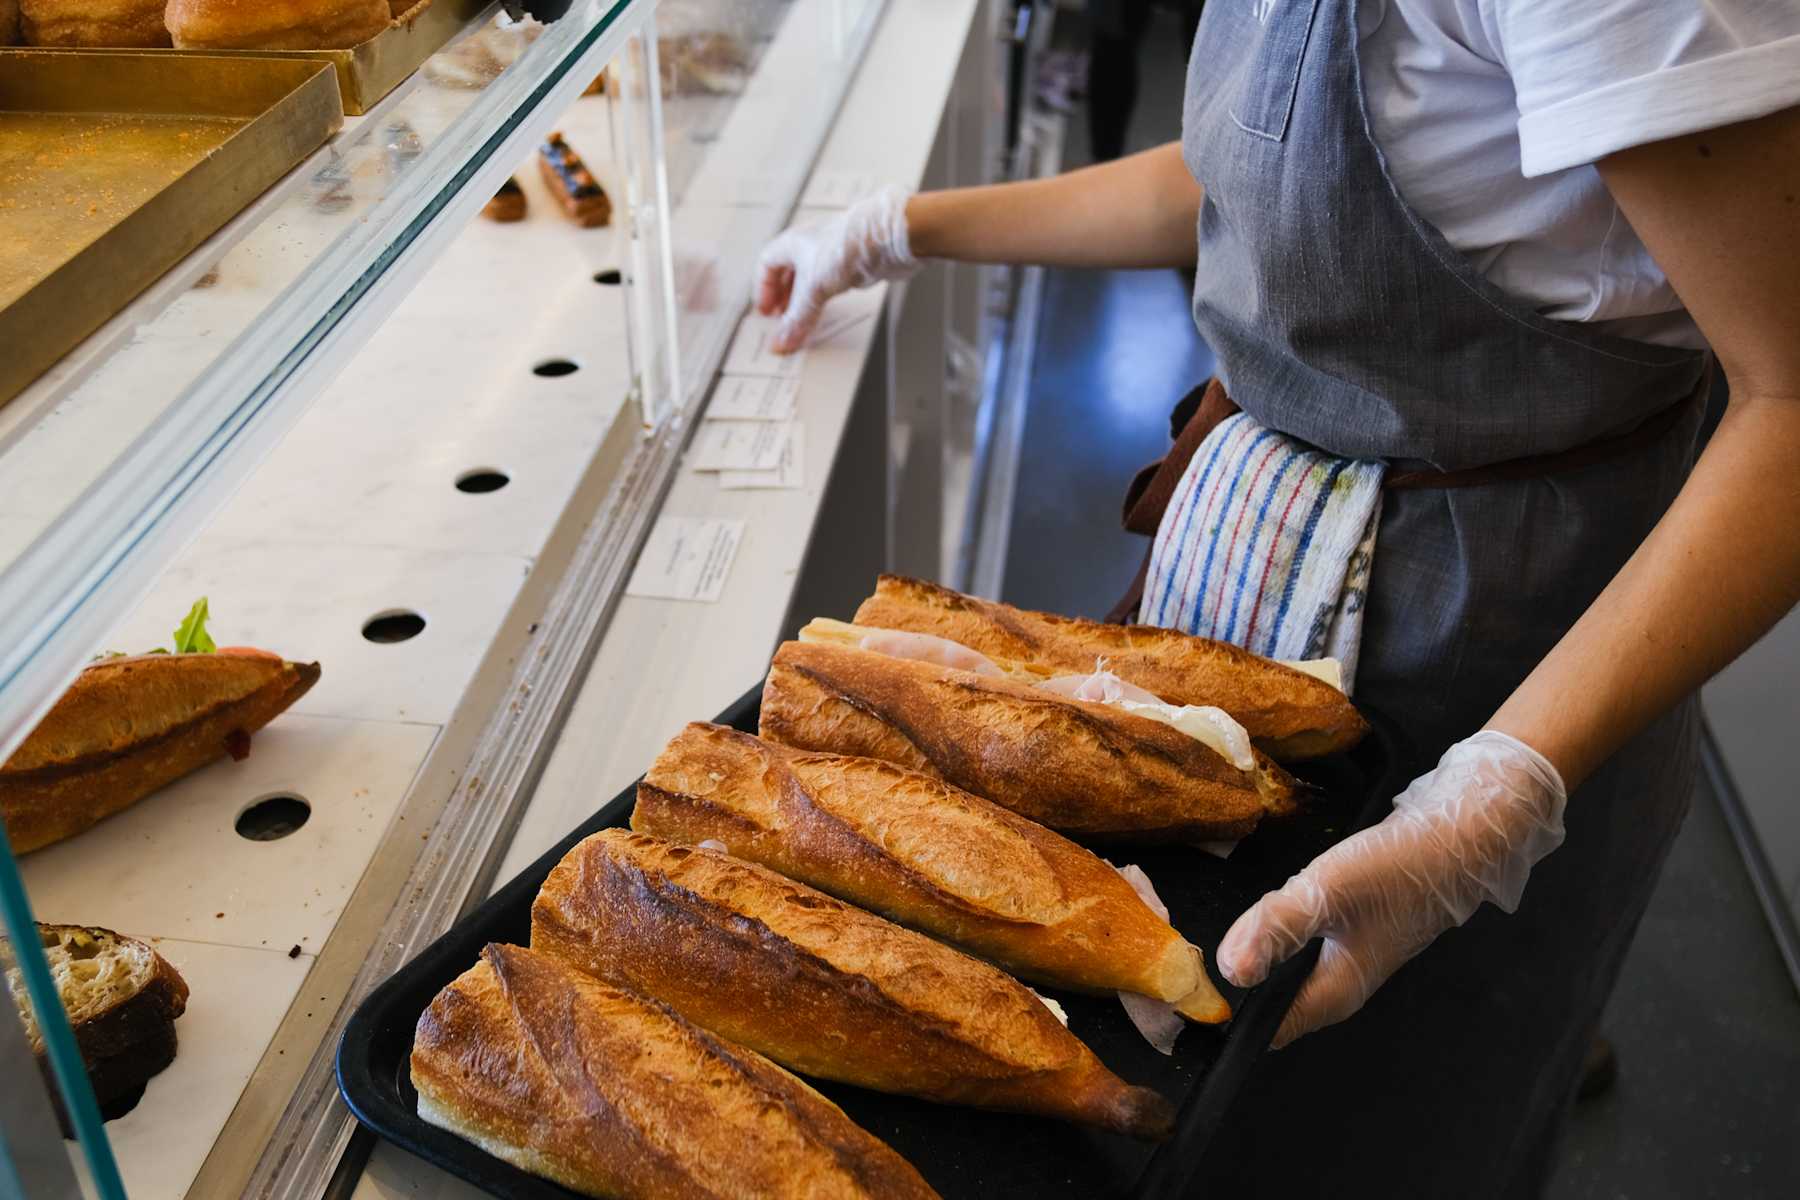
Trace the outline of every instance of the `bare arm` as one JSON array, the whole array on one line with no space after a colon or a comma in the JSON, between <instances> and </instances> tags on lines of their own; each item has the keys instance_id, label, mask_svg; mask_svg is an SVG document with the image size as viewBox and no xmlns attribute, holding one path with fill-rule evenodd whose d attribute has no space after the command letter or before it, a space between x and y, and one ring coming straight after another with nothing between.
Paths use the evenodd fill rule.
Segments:
<instances>
[{"instance_id":1,"label":"bare arm","mask_svg":"<svg viewBox=\"0 0 1800 1200\"><path fill-rule=\"evenodd\" d=\"M1132 268L1194 266L1196 255L1196 223L1202 192L1181 158L1179 144L1171 143L1115 161L1040 180L918 194L908 202L906 214L912 252L917 256L987 263L1022 263L1083 267Z\"/></svg>"},{"instance_id":2,"label":"bare arm","mask_svg":"<svg viewBox=\"0 0 1800 1200\"><path fill-rule=\"evenodd\" d=\"M1738 656L1800 600L1800 108L1751 122L1623 151L1598 164L1607 186L1715 348L1732 388L1728 411L1675 503L1594 604L1498 711L1488 726L1515 735L1548 756L1572 788L1644 725Z\"/></svg>"}]
</instances>

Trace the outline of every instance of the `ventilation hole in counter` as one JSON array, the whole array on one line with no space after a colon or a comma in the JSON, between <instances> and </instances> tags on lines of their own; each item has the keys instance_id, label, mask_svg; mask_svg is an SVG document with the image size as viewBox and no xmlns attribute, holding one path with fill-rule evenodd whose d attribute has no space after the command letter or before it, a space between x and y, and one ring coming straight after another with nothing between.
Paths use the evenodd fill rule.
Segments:
<instances>
[{"instance_id":1,"label":"ventilation hole in counter","mask_svg":"<svg viewBox=\"0 0 1800 1200\"><path fill-rule=\"evenodd\" d=\"M277 794L253 802L237 818L235 828L240 836L252 841L272 841L284 838L295 832L308 822L311 812L309 803L301 797L290 794Z\"/></svg>"},{"instance_id":2,"label":"ventilation hole in counter","mask_svg":"<svg viewBox=\"0 0 1800 1200\"><path fill-rule=\"evenodd\" d=\"M503 472L490 468L479 468L464 473L455 480L455 487L461 492L473 494L483 494L497 491L508 485L510 477Z\"/></svg>"},{"instance_id":3,"label":"ventilation hole in counter","mask_svg":"<svg viewBox=\"0 0 1800 1200\"><path fill-rule=\"evenodd\" d=\"M595 273L592 277L594 282L602 285L615 286L622 283L622 275L620 270L616 268L611 268Z\"/></svg>"},{"instance_id":4,"label":"ventilation hole in counter","mask_svg":"<svg viewBox=\"0 0 1800 1200\"><path fill-rule=\"evenodd\" d=\"M405 610L391 610L377 615L366 622L362 629L362 637L372 642L386 644L403 642L417 636L426 626L426 620L417 613Z\"/></svg>"},{"instance_id":5,"label":"ventilation hole in counter","mask_svg":"<svg viewBox=\"0 0 1800 1200\"><path fill-rule=\"evenodd\" d=\"M574 373L580 369L578 364L568 359L555 358L543 361L534 366L532 370L534 375L551 378L566 376Z\"/></svg>"}]
</instances>

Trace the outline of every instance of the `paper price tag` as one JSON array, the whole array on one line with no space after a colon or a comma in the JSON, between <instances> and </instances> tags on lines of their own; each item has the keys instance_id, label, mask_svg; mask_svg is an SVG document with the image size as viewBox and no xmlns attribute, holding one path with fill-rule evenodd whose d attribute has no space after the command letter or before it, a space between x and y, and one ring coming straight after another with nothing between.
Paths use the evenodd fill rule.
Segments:
<instances>
[{"instance_id":1,"label":"paper price tag","mask_svg":"<svg viewBox=\"0 0 1800 1200\"><path fill-rule=\"evenodd\" d=\"M722 368L725 374L796 378L803 367L806 355L804 348L788 355L778 355L770 348L777 326L777 319L754 314L744 317Z\"/></svg>"},{"instance_id":2,"label":"paper price tag","mask_svg":"<svg viewBox=\"0 0 1800 1200\"><path fill-rule=\"evenodd\" d=\"M791 432L788 424L758 421L718 421L707 419L696 432L690 452L690 466L697 471L746 470L772 470L779 467Z\"/></svg>"},{"instance_id":3,"label":"paper price tag","mask_svg":"<svg viewBox=\"0 0 1800 1200\"><path fill-rule=\"evenodd\" d=\"M631 596L712 603L718 601L744 533L745 521L665 516L658 520L646 542L625 592Z\"/></svg>"},{"instance_id":4,"label":"paper price tag","mask_svg":"<svg viewBox=\"0 0 1800 1200\"><path fill-rule=\"evenodd\" d=\"M791 429L780 465L777 469L764 471L721 471L719 478L721 488L731 490L766 489L796 489L804 486L805 472L804 426L796 425Z\"/></svg>"},{"instance_id":5,"label":"paper price tag","mask_svg":"<svg viewBox=\"0 0 1800 1200\"><path fill-rule=\"evenodd\" d=\"M706 409L706 419L785 422L792 419L796 407L799 385L797 380L760 376L724 376L720 380Z\"/></svg>"}]
</instances>

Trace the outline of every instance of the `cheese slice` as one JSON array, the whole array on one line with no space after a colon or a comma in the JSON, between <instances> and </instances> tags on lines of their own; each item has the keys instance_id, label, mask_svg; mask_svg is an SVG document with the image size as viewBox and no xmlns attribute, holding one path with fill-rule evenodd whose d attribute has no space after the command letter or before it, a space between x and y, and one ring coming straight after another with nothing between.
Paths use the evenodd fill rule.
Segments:
<instances>
[{"instance_id":1,"label":"cheese slice","mask_svg":"<svg viewBox=\"0 0 1800 1200\"><path fill-rule=\"evenodd\" d=\"M1213 1025L1230 1017L1230 1007L1202 970L1200 984L1187 996L1173 1003L1165 1002L1143 995L1120 991L1117 996L1134 1027L1160 1053L1171 1055L1178 1035L1185 1026L1184 1017ZM1139 866L1110 864L1127 881L1151 910L1167 922L1169 914L1146 873Z\"/></svg>"},{"instance_id":2,"label":"cheese slice","mask_svg":"<svg viewBox=\"0 0 1800 1200\"><path fill-rule=\"evenodd\" d=\"M815 618L800 630L799 640L803 642L847 645L892 657L921 661L989 676L1005 676L1007 672L986 656L960 643L934 635L855 625L831 619Z\"/></svg>"},{"instance_id":3,"label":"cheese slice","mask_svg":"<svg viewBox=\"0 0 1800 1200\"><path fill-rule=\"evenodd\" d=\"M1342 665L1335 657L1310 660L1275 660L1285 666L1322 681L1340 692L1344 692Z\"/></svg>"}]
</instances>

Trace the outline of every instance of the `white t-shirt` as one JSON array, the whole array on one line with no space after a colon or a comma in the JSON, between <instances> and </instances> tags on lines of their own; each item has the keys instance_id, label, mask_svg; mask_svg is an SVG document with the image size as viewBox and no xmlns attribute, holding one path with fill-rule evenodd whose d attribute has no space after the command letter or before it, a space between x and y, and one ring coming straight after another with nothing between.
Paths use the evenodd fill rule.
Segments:
<instances>
[{"instance_id":1,"label":"white t-shirt","mask_svg":"<svg viewBox=\"0 0 1800 1200\"><path fill-rule=\"evenodd\" d=\"M1609 333L1667 344L1699 346L1705 343L1664 276L1618 209L1592 163L1619 149L1752 119L1800 104L1800 0L1358 0L1359 53L1372 129L1400 193L1499 287L1555 319L1601 323Z\"/></svg>"}]
</instances>

